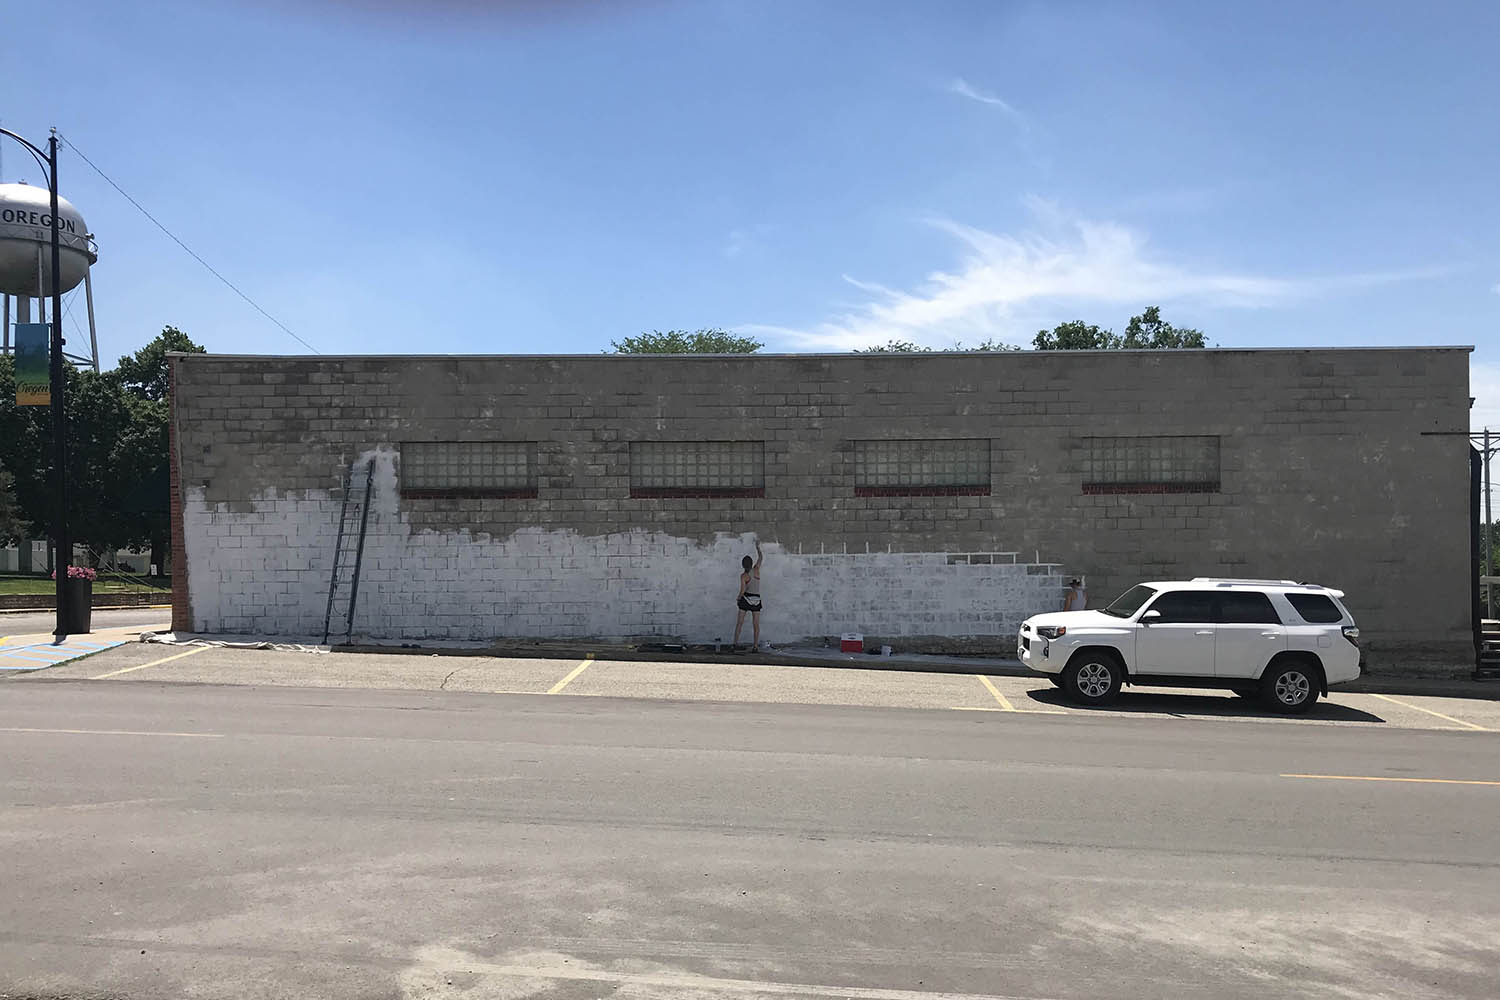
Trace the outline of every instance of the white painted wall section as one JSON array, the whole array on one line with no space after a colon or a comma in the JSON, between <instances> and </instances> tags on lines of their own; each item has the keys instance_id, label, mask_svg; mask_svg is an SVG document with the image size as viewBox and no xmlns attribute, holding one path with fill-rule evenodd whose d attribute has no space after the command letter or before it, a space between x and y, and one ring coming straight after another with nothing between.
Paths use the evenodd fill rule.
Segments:
<instances>
[{"instance_id":1,"label":"white painted wall section","mask_svg":"<svg viewBox=\"0 0 1500 1000\"><path fill-rule=\"evenodd\" d=\"M413 529L400 507L391 451L373 453L377 471L360 582L355 635L380 639L604 638L663 636L694 642L728 641L733 635L740 559L753 554L755 534L719 535L710 545L647 530L588 537L567 530L523 529L506 538ZM796 553L764 541L762 639L776 644L856 630L872 636L994 637L1012 635L1026 615L1060 608L1065 580L1059 565L1020 563L1014 553ZM244 503L209 504L201 488L188 491L183 513L194 629L202 632L321 637L341 502L328 492L263 493Z\"/></svg>"}]
</instances>

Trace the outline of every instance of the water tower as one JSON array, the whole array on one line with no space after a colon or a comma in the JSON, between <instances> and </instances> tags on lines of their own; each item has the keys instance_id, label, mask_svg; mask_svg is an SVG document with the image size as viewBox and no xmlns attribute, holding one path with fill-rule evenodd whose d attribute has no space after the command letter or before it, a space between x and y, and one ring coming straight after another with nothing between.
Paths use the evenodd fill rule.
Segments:
<instances>
[{"instance_id":1,"label":"water tower","mask_svg":"<svg viewBox=\"0 0 1500 1000\"><path fill-rule=\"evenodd\" d=\"M0 291L4 298L3 353L12 353L11 323L46 322L45 305L52 293L50 193L46 187L36 187L22 183L0 183ZM60 250L60 280L57 291L64 294L84 284L91 354L64 353L72 361L91 364L97 373L99 365L90 268L97 259L96 246L79 211L69 202L58 197L58 219ZM32 318L32 301L36 302L36 318ZM52 317L52 323L60 325L61 317Z\"/></svg>"}]
</instances>

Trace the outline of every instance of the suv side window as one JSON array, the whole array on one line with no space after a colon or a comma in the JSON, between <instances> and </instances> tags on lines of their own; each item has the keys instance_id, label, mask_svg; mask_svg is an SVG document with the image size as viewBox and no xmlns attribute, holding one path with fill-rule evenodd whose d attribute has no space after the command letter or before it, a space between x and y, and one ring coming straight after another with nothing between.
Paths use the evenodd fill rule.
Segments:
<instances>
[{"instance_id":1,"label":"suv side window","mask_svg":"<svg viewBox=\"0 0 1500 1000\"><path fill-rule=\"evenodd\" d=\"M1213 607L1214 599L1217 595L1212 592L1190 591L1175 591L1162 594L1148 609L1161 613L1160 623L1210 623L1214 622Z\"/></svg>"},{"instance_id":2,"label":"suv side window","mask_svg":"<svg viewBox=\"0 0 1500 1000\"><path fill-rule=\"evenodd\" d=\"M1237 624L1282 624L1280 618L1268 596L1258 592L1223 592L1218 595L1218 612L1216 620L1220 623Z\"/></svg>"},{"instance_id":3,"label":"suv side window","mask_svg":"<svg viewBox=\"0 0 1500 1000\"><path fill-rule=\"evenodd\" d=\"M1343 616L1337 605L1327 595L1311 593L1285 593L1285 597L1301 617L1310 624L1334 624L1342 621Z\"/></svg>"}]
</instances>

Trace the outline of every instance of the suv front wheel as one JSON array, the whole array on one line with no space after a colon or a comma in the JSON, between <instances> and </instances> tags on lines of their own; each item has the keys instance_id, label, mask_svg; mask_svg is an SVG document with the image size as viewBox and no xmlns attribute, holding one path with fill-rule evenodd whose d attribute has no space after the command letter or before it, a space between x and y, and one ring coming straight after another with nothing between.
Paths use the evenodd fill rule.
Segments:
<instances>
[{"instance_id":1,"label":"suv front wheel","mask_svg":"<svg viewBox=\"0 0 1500 1000\"><path fill-rule=\"evenodd\" d=\"M1105 651L1086 650L1076 653L1063 672L1061 687L1071 700L1084 705L1103 705L1113 701L1120 691L1124 677L1123 669L1116 657Z\"/></svg>"},{"instance_id":2,"label":"suv front wheel","mask_svg":"<svg viewBox=\"0 0 1500 1000\"><path fill-rule=\"evenodd\" d=\"M1303 660L1283 660L1268 667L1262 678L1260 692L1262 701L1269 710L1284 714L1301 714L1310 710L1317 701L1320 683L1317 670Z\"/></svg>"}]
</instances>

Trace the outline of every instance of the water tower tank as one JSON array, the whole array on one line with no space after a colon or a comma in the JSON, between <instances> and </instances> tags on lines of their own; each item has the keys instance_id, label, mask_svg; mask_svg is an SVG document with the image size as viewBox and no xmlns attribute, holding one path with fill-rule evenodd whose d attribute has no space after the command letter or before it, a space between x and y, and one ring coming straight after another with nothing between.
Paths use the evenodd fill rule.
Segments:
<instances>
[{"instance_id":1,"label":"water tower tank","mask_svg":"<svg viewBox=\"0 0 1500 1000\"><path fill-rule=\"evenodd\" d=\"M20 183L0 184L0 293L19 296L51 295L51 224L50 195L48 189ZM65 199L59 198L60 292L66 292L78 285L97 258L96 249L81 214Z\"/></svg>"}]
</instances>

